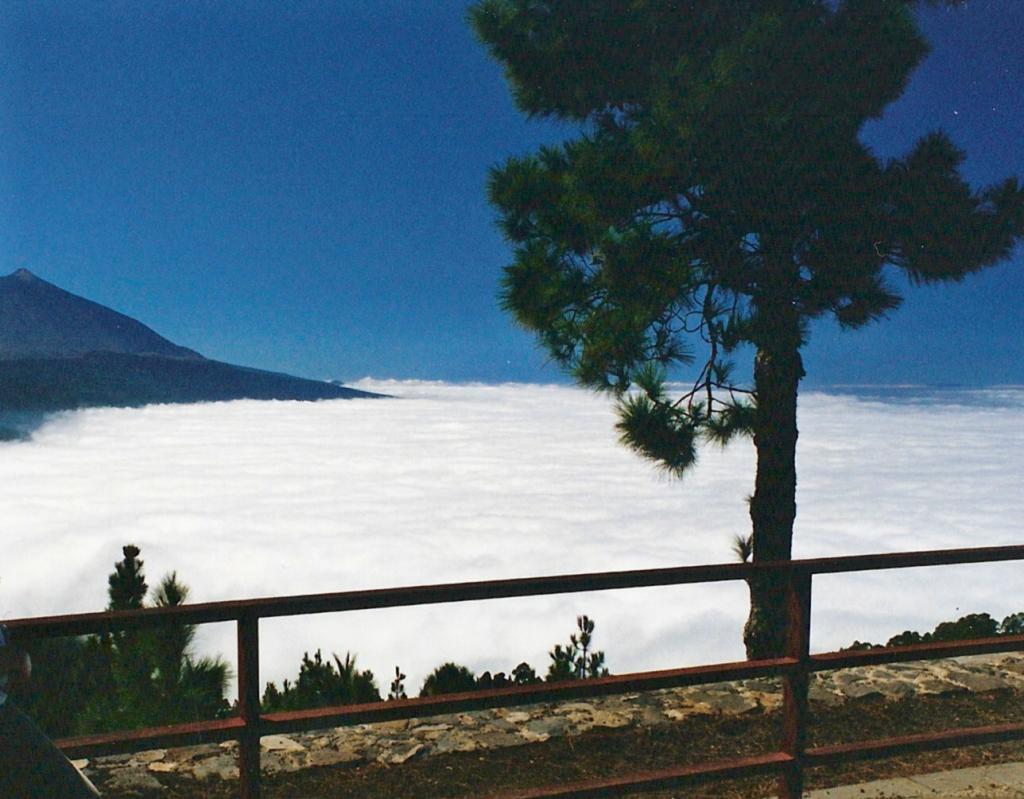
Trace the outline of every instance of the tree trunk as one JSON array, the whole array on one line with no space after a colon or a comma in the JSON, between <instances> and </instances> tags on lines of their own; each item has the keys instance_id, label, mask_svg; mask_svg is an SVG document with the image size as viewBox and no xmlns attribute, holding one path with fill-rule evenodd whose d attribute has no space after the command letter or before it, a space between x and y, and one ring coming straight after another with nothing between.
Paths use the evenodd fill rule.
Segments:
<instances>
[{"instance_id":1,"label":"tree trunk","mask_svg":"<svg viewBox=\"0 0 1024 799\"><path fill-rule=\"evenodd\" d=\"M754 440L757 456L755 491L750 501L754 562L791 559L793 527L796 514L796 477L795 458L798 433L796 419L798 384L804 373L800 354L801 338L799 314L787 295L776 302L766 302L759 307L761 332L754 368L754 379L757 405ZM744 642L749 660L783 656L785 643L785 579L780 575L763 575L748 580L751 601L750 614L744 629Z\"/></svg>"}]
</instances>

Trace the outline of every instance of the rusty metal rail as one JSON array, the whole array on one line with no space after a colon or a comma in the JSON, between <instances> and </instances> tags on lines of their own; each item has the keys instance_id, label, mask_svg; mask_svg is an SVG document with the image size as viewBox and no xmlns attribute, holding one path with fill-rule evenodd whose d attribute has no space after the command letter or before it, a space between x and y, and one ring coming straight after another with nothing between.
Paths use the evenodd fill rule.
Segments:
<instances>
[{"instance_id":1,"label":"rusty metal rail","mask_svg":"<svg viewBox=\"0 0 1024 799\"><path fill-rule=\"evenodd\" d=\"M1024 545L811 559L781 562L694 566L448 584L218 602L162 608L17 619L5 622L16 640L91 634L128 628L235 621L237 625L238 665L238 716L227 719L65 739L57 743L71 756L97 755L189 743L238 740L241 798L256 799L260 796L260 735L427 716L482 708L510 706L774 675L783 678L783 732L779 751L751 757L627 775L611 779L559 785L504 794L502 799L541 799L619 796L681 786L710 779L777 774L779 795L785 799L801 797L806 767L947 747L1024 739L1024 724L997 725L814 748L807 748L808 685L813 672L857 666L963 655L1024 650L1024 635L811 655L809 651L812 575L1024 560ZM277 713L260 712L259 623L261 618L553 594L740 580L767 573L783 574L787 583L788 636L785 657L613 676L590 680L484 690L451 695Z\"/></svg>"}]
</instances>

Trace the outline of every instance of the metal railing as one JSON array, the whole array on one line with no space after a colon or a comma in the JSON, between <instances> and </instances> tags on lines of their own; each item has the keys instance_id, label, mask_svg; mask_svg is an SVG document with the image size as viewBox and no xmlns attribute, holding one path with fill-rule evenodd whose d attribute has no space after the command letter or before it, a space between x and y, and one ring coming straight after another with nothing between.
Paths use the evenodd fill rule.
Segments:
<instances>
[{"instance_id":1,"label":"metal railing","mask_svg":"<svg viewBox=\"0 0 1024 799\"><path fill-rule=\"evenodd\" d=\"M1024 635L819 654L809 653L812 580L813 575L921 567L1024 560L1024 546L896 553L762 563L739 563L474 582L218 602L172 607L19 619L5 622L16 640L91 634L148 626L237 622L238 714L231 718L124 732L68 738L57 743L70 756L89 756L203 742L238 740L241 799L260 797L260 736L265 735L490 708L770 676L783 678L783 732L778 751L749 757L624 775L615 778L548 786L505 794L506 799L561 799L620 795L666 789L709 779L777 775L782 799L801 797L807 767L949 747L1024 739L1024 722L962 729L812 748L807 747L808 685L813 672L892 662L1024 650ZM260 712L259 623L261 618L592 591L742 580L769 573L780 574L787 584L788 642L783 657L613 676L594 679L490 689L450 695L285 712Z\"/></svg>"}]
</instances>

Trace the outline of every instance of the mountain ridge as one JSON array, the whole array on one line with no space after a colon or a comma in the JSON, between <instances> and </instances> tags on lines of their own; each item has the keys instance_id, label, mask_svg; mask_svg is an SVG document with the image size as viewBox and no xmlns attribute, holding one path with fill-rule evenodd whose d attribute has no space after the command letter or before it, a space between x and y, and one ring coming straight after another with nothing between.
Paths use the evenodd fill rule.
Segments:
<instances>
[{"instance_id":1,"label":"mountain ridge","mask_svg":"<svg viewBox=\"0 0 1024 799\"><path fill-rule=\"evenodd\" d=\"M383 396L330 383L216 361L166 339L138 320L65 290L42 279L24 268L0 278L0 411L49 411L101 406L135 406L157 403L182 403L244 399L313 400L328 399L375 398Z\"/></svg>"}]
</instances>

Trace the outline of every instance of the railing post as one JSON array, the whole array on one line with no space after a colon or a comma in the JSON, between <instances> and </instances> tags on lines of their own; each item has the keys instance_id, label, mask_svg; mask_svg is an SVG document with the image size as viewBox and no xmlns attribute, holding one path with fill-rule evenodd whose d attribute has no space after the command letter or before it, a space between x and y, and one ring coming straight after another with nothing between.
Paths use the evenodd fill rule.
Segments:
<instances>
[{"instance_id":1,"label":"railing post","mask_svg":"<svg viewBox=\"0 0 1024 799\"><path fill-rule=\"evenodd\" d=\"M249 610L239 617L237 625L238 695L239 714L245 725L239 737L239 749L240 799L259 799L261 794L260 781L260 705L259 676L259 617Z\"/></svg>"},{"instance_id":2,"label":"railing post","mask_svg":"<svg viewBox=\"0 0 1024 799\"><path fill-rule=\"evenodd\" d=\"M802 799L804 783L804 755L806 743L810 670L809 648L811 601L811 573L794 570L790 572L786 595L787 609L787 656L798 660L795 671L784 676L784 719L782 751L793 758L781 777L779 791L781 799Z\"/></svg>"}]
</instances>

